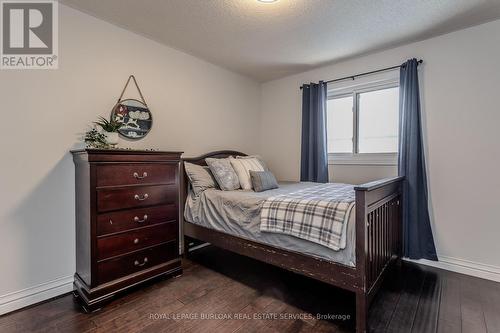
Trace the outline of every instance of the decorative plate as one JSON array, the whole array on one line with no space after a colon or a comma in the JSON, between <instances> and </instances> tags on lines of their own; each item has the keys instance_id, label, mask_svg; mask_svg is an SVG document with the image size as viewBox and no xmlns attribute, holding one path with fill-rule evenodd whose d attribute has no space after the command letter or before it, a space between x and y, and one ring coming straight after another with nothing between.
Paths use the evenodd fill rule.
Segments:
<instances>
[{"instance_id":1,"label":"decorative plate","mask_svg":"<svg viewBox=\"0 0 500 333\"><path fill-rule=\"evenodd\" d=\"M123 136L128 139L137 140L141 139L148 134L152 127L152 114L146 104L140 101L133 99L125 99L116 104L112 112L111 118L116 121L120 122L124 125L117 131Z\"/></svg>"}]
</instances>

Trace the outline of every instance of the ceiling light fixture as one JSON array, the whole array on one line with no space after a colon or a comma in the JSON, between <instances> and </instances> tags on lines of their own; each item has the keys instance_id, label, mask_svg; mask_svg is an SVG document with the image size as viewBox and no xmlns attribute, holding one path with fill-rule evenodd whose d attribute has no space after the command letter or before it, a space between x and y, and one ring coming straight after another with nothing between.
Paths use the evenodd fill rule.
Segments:
<instances>
[{"instance_id":1,"label":"ceiling light fixture","mask_svg":"<svg viewBox=\"0 0 500 333\"><path fill-rule=\"evenodd\" d=\"M279 1L277 0L258 0L259 2L266 3L273 3Z\"/></svg>"}]
</instances>

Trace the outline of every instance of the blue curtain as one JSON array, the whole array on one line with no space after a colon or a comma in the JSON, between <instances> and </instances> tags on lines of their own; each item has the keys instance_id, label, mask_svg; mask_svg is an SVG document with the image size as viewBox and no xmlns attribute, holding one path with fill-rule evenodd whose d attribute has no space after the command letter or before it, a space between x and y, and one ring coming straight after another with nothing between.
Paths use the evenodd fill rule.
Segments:
<instances>
[{"instance_id":1,"label":"blue curtain","mask_svg":"<svg viewBox=\"0 0 500 333\"><path fill-rule=\"evenodd\" d=\"M326 118L327 84L321 81L317 84L313 83L303 85L302 94L302 132L301 155L301 181L307 181L324 183L328 182L328 164L327 141Z\"/></svg>"},{"instance_id":2,"label":"blue curtain","mask_svg":"<svg viewBox=\"0 0 500 333\"><path fill-rule=\"evenodd\" d=\"M426 170L422 136L422 125L419 94L418 70L418 63L416 59L411 59L401 66L400 73L400 123L399 146L399 175L405 177L403 188L403 255L412 259L424 259L437 260L435 246L431 228L428 207L428 196Z\"/></svg>"}]
</instances>

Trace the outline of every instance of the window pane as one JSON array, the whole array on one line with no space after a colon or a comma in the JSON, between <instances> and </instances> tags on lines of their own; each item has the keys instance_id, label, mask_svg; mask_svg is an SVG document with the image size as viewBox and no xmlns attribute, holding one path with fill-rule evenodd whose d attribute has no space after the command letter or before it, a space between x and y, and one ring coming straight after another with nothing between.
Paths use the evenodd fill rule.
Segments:
<instances>
[{"instance_id":1,"label":"window pane","mask_svg":"<svg viewBox=\"0 0 500 333\"><path fill-rule=\"evenodd\" d=\"M399 87L391 88L363 93L359 94L359 153L389 153L398 151L399 97Z\"/></svg>"},{"instance_id":2,"label":"window pane","mask_svg":"<svg viewBox=\"0 0 500 333\"><path fill-rule=\"evenodd\" d=\"M329 99L327 103L327 127L328 149L329 153L353 153L353 99L352 95L347 97Z\"/></svg>"}]
</instances>

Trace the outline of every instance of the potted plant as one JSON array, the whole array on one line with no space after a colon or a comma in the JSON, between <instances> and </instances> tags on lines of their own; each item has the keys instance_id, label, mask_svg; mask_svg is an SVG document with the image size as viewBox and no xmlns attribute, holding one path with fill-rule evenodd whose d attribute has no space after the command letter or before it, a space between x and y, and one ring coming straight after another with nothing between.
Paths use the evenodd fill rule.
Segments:
<instances>
[{"instance_id":1,"label":"potted plant","mask_svg":"<svg viewBox=\"0 0 500 333\"><path fill-rule=\"evenodd\" d=\"M86 132L84 137L84 141L87 147L87 148L100 149L104 149L109 148L109 145L107 141L107 136L96 129L92 127L92 129Z\"/></svg>"},{"instance_id":2,"label":"potted plant","mask_svg":"<svg viewBox=\"0 0 500 333\"><path fill-rule=\"evenodd\" d=\"M97 121L93 123L101 127L104 132L106 136L106 141L110 146L114 147L118 144L119 136L118 130L123 126L123 123L117 121L112 119L108 121L107 119L101 116L100 116L98 121Z\"/></svg>"}]
</instances>

